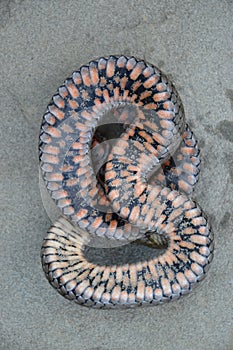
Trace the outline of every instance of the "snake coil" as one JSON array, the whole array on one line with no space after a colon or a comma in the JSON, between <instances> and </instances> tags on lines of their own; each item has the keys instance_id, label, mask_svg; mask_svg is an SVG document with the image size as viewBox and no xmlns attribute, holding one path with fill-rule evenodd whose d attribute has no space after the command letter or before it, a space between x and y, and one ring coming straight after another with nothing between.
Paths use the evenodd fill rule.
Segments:
<instances>
[{"instance_id":1,"label":"snake coil","mask_svg":"<svg viewBox=\"0 0 233 350\"><path fill-rule=\"evenodd\" d=\"M189 197L193 190L198 178L200 162L197 142L185 121L182 103L176 89L165 75L157 68L133 57L118 56L100 57L83 66L64 82L52 99L43 118L40 136L40 164L44 181L50 194L62 212L62 216L50 228L44 240L41 251L42 264L46 277L54 288L66 298L87 306L100 307L116 307L157 304L175 299L188 292L205 276L213 256L214 242L212 233L200 206ZM152 235L158 243L161 237L168 243L164 253L154 258L132 263L112 265L104 265L93 263L86 258L84 251L91 237L100 237L119 242L126 243L138 239L150 242ZM110 140L101 130L101 124L108 124L113 135Z\"/></svg>"}]
</instances>

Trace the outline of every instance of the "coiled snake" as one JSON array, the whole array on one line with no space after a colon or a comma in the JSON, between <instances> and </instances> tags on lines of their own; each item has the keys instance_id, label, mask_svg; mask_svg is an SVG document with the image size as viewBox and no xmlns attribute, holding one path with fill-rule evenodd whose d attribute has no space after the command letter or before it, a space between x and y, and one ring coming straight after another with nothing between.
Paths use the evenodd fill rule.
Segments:
<instances>
[{"instance_id":1,"label":"coiled snake","mask_svg":"<svg viewBox=\"0 0 233 350\"><path fill-rule=\"evenodd\" d=\"M177 91L165 75L157 68L133 57L117 56L95 59L68 78L53 97L43 118L40 137L40 164L47 189L63 214L48 231L43 243L41 253L43 268L47 278L53 287L66 298L87 306L100 307L132 306L146 304L156 304L175 299L191 290L205 276L213 256L213 235L200 206L188 197L197 181L200 161L197 143L185 121L183 107ZM120 265L102 265L91 262L85 257L84 250L92 235L124 243L139 239L150 242L153 235L156 245L161 239L167 242L166 252L152 259ZM101 130L100 124L110 124L114 135L111 143Z\"/></svg>"}]
</instances>

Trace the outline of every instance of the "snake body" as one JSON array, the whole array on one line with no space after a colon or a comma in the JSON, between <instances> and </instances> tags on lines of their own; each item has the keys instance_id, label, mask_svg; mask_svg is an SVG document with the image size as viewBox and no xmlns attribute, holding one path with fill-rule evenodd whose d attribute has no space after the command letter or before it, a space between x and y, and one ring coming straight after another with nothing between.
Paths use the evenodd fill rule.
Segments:
<instances>
[{"instance_id":1,"label":"snake body","mask_svg":"<svg viewBox=\"0 0 233 350\"><path fill-rule=\"evenodd\" d=\"M200 163L198 146L194 136L185 121L182 103L176 89L162 72L157 68L133 57L117 56L101 58L83 66L68 79L64 83L53 97L43 118L40 137L40 163L44 180L48 190L63 214L48 231L41 250L42 264L47 278L53 287L66 298L87 306L100 307L117 307L159 303L177 298L191 290L205 276L213 256L213 236L202 210L199 205L189 198L197 181ZM90 235L125 242L129 242L136 239L144 239L152 234L166 238L167 248L165 252L156 258L131 264L115 265L99 265L87 260L84 250L90 239ZM96 135L96 131L101 123L109 122L109 116L113 122L123 126L113 145L107 142L101 143ZM94 170L100 160L98 176ZM91 151L94 146L98 146L96 154Z\"/></svg>"}]
</instances>

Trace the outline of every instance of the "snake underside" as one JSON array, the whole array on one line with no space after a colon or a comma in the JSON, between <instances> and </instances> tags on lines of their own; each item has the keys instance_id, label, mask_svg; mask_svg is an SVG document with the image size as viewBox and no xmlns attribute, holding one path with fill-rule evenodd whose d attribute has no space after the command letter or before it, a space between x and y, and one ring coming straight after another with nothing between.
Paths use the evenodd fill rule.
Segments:
<instances>
[{"instance_id":1,"label":"snake underside","mask_svg":"<svg viewBox=\"0 0 233 350\"><path fill-rule=\"evenodd\" d=\"M176 89L165 75L157 68L133 57L117 56L109 56L92 61L75 72L59 89L53 97L43 118L40 137L40 164L44 181L51 196L61 211L62 216L49 229L41 250L42 264L46 277L54 288L64 297L86 306L99 307L123 307L156 304L175 299L192 290L197 283L204 278L213 257L213 236L205 216L199 205L190 198L198 178L200 164L199 151L196 139L185 121L182 103ZM159 255L131 263L103 264L92 261L86 257L85 249L93 238L119 244L129 244L134 241L154 247L165 245L165 251Z\"/></svg>"}]
</instances>

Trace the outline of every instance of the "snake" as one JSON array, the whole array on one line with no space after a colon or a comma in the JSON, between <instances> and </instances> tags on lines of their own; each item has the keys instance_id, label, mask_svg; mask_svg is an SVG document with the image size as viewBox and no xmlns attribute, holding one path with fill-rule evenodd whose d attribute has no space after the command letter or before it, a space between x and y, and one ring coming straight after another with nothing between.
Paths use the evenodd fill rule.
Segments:
<instances>
[{"instance_id":1,"label":"snake","mask_svg":"<svg viewBox=\"0 0 233 350\"><path fill-rule=\"evenodd\" d=\"M97 308L111 308L161 304L166 301L175 300L193 290L206 275L213 257L214 247L214 237L206 216L200 206L190 197L198 180L200 168L200 158L197 140L186 122L183 104L175 87L167 76L157 67L133 56L111 56L94 59L76 71L61 85L53 96L42 119L39 146L39 156L41 173L47 189L61 212L61 216L53 223L44 239L41 250L42 267L49 282L63 297L85 306ZM103 264L95 263L86 257L85 250L92 237L130 245L134 240L155 246L166 243L166 250L157 257L140 260L134 263Z\"/></svg>"}]
</instances>

